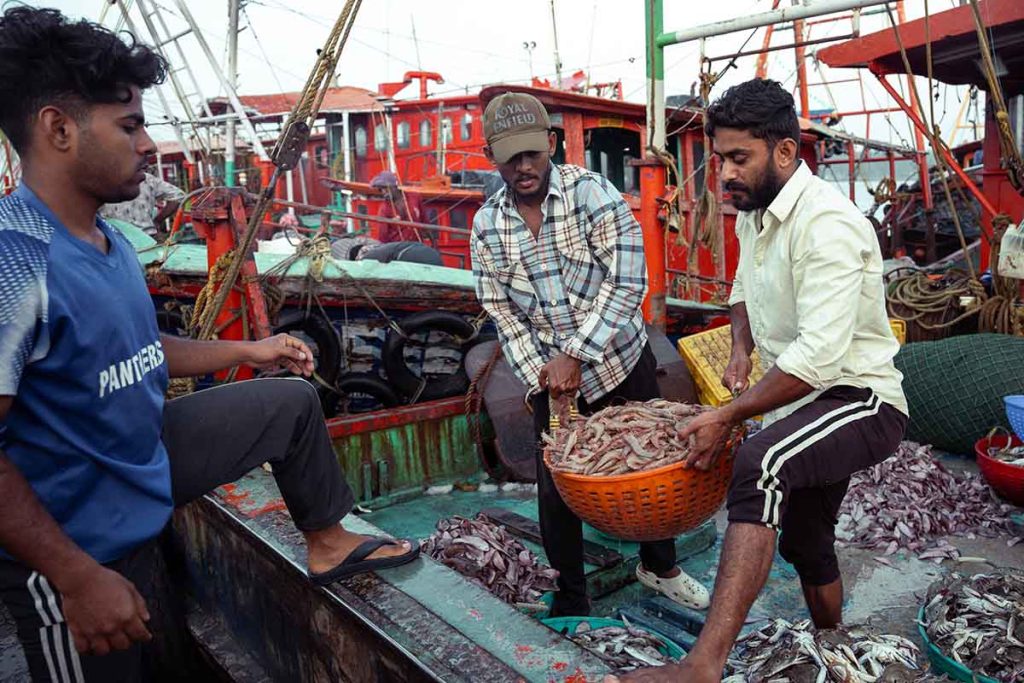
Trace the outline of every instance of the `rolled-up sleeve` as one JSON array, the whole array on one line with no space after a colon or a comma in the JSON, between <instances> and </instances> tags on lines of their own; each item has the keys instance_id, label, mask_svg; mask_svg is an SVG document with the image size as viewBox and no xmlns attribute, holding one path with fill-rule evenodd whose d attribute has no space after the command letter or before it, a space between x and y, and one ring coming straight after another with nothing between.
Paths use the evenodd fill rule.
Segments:
<instances>
[{"instance_id":1,"label":"rolled-up sleeve","mask_svg":"<svg viewBox=\"0 0 1024 683\"><path fill-rule=\"evenodd\" d=\"M842 376L842 365L852 343L863 280L871 250L865 239L867 233L855 220L838 211L825 210L818 213L801 236L794 241L793 277L798 325L797 337L777 358L776 365L779 369L802 380L817 390L828 388Z\"/></svg>"},{"instance_id":2,"label":"rolled-up sleeve","mask_svg":"<svg viewBox=\"0 0 1024 683\"><path fill-rule=\"evenodd\" d=\"M728 299L728 306L732 306L746 301L743 283L744 272L742 253L737 265L737 267Z\"/></svg>"}]
</instances>

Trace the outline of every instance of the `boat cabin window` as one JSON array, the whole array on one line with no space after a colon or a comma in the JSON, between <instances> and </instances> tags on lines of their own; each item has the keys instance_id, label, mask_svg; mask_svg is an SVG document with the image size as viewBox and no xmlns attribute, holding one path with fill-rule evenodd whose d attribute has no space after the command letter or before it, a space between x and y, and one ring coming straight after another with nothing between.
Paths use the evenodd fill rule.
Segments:
<instances>
[{"instance_id":1,"label":"boat cabin window","mask_svg":"<svg viewBox=\"0 0 1024 683\"><path fill-rule=\"evenodd\" d=\"M354 130L354 141L355 153L357 157L365 157L367 153L367 145L368 141L366 128L362 126L357 126Z\"/></svg>"},{"instance_id":2,"label":"boat cabin window","mask_svg":"<svg viewBox=\"0 0 1024 683\"><path fill-rule=\"evenodd\" d=\"M466 112L462 118L460 129L460 137L462 141L467 141L471 139L472 135L472 130L473 118L471 113Z\"/></svg>"},{"instance_id":3,"label":"boat cabin window","mask_svg":"<svg viewBox=\"0 0 1024 683\"><path fill-rule=\"evenodd\" d=\"M1013 136L1022 152L1024 152L1024 95L1018 95L1008 99L1007 104L1007 111Z\"/></svg>"},{"instance_id":4,"label":"boat cabin window","mask_svg":"<svg viewBox=\"0 0 1024 683\"><path fill-rule=\"evenodd\" d=\"M565 131L561 128L553 127L552 131L556 133L557 140L555 153L552 157L552 162L556 164L565 164Z\"/></svg>"},{"instance_id":5,"label":"boat cabin window","mask_svg":"<svg viewBox=\"0 0 1024 683\"><path fill-rule=\"evenodd\" d=\"M409 148L411 141L411 127L408 121L402 121L397 125L396 132L396 143L398 148L403 149Z\"/></svg>"},{"instance_id":6,"label":"boat cabin window","mask_svg":"<svg viewBox=\"0 0 1024 683\"><path fill-rule=\"evenodd\" d=\"M445 118L441 120L441 135L442 143L445 144L451 143L453 139L453 127L451 118Z\"/></svg>"},{"instance_id":7,"label":"boat cabin window","mask_svg":"<svg viewBox=\"0 0 1024 683\"><path fill-rule=\"evenodd\" d=\"M387 127L385 123L380 123L375 126L375 137L374 141L375 149L379 151L387 150L389 147L389 136Z\"/></svg>"},{"instance_id":8,"label":"boat cabin window","mask_svg":"<svg viewBox=\"0 0 1024 683\"><path fill-rule=\"evenodd\" d=\"M467 214L464 208L452 208L449 213L449 219L450 227L468 229L469 226Z\"/></svg>"},{"instance_id":9,"label":"boat cabin window","mask_svg":"<svg viewBox=\"0 0 1024 683\"><path fill-rule=\"evenodd\" d=\"M639 187L638 168L627 163L640 156L640 133L623 128L593 128L585 131L585 157L587 169L603 174L622 193L636 193Z\"/></svg>"},{"instance_id":10,"label":"boat cabin window","mask_svg":"<svg viewBox=\"0 0 1024 683\"><path fill-rule=\"evenodd\" d=\"M704 187L705 181L705 166L706 160L704 154L704 148L703 139L695 136L691 144L692 148L693 164L693 177L694 197L699 197Z\"/></svg>"},{"instance_id":11,"label":"boat cabin window","mask_svg":"<svg viewBox=\"0 0 1024 683\"><path fill-rule=\"evenodd\" d=\"M433 136L432 125L430 119L425 119L421 121L419 128L419 143L421 147L431 147L433 144Z\"/></svg>"}]
</instances>

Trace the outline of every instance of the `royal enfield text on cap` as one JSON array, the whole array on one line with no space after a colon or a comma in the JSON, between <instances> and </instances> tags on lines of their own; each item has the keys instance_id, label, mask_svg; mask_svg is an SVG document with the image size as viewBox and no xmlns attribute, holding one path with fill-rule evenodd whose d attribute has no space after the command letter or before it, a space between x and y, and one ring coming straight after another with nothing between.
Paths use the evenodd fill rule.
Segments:
<instances>
[{"instance_id":1,"label":"royal enfield text on cap","mask_svg":"<svg viewBox=\"0 0 1024 683\"><path fill-rule=\"evenodd\" d=\"M549 116L541 103L531 95L519 93L505 93L491 100L485 110L483 118L484 135L494 157L498 163L505 163L518 154L524 152L541 152L549 149L548 133L551 127Z\"/></svg>"}]
</instances>

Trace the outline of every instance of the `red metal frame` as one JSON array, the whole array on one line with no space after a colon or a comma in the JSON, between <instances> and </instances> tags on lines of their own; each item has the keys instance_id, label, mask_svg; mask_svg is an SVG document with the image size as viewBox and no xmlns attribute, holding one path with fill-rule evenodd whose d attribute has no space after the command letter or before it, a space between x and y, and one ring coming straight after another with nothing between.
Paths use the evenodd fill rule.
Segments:
<instances>
[{"instance_id":1,"label":"red metal frame","mask_svg":"<svg viewBox=\"0 0 1024 683\"><path fill-rule=\"evenodd\" d=\"M659 216L659 200L666 195L666 168L662 162L646 160L637 163L640 169L640 224L643 230L644 248L648 274L648 291L643 304L644 317L650 323L664 330L666 321L666 289L667 283L665 237L664 223Z\"/></svg>"},{"instance_id":2,"label":"red metal frame","mask_svg":"<svg viewBox=\"0 0 1024 683\"><path fill-rule=\"evenodd\" d=\"M794 41L794 51L795 55L800 106L800 112L803 117L810 117L809 93L807 79L806 59L804 43L805 39L804 32L804 23L801 19L793 21Z\"/></svg>"},{"instance_id":3,"label":"red metal frame","mask_svg":"<svg viewBox=\"0 0 1024 683\"><path fill-rule=\"evenodd\" d=\"M886 77L892 74L904 75L905 68L895 32L888 29L824 49L818 55L829 66L843 68L868 68L914 124L916 136L923 137L927 129L922 116L914 109L913 89L910 89L910 102L897 91ZM943 146L937 151L984 210L980 256L982 269L988 266L990 258L991 218L998 212L1008 213L1013 221L1024 216L1024 199L1010 188L1005 171L1000 165L1000 151L996 126L991 116L986 116L984 155L983 187L979 188L966 174L957 159ZM944 46L959 45L975 40L976 29L971 7L964 5L898 26L900 42L907 52L920 51L930 37L933 54L941 54ZM1024 4L1017 0L985 0L982 6L987 27L994 29L1024 23ZM983 89L986 85L982 77L969 60L961 60L964 68L951 71L947 62L946 72L952 82L973 84ZM912 61L912 67L919 76L925 67ZM922 178L922 187L931 187L926 178Z\"/></svg>"},{"instance_id":4,"label":"red metal frame","mask_svg":"<svg viewBox=\"0 0 1024 683\"><path fill-rule=\"evenodd\" d=\"M330 437L336 439L359 434L383 430L429 420L462 414L466 412L465 398L460 396L417 404L369 412L341 416L327 420L327 426Z\"/></svg>"},{"instance_id":5,"label":"red metal frame","mask_svg":"<svg viewBox=\"0 0 1024 683\"><path fill-rule=\"evenodd\" d=\"M251 338L257 340L267 338L272 332L266 301L259 280L259 275L252 251L250 251L243 260L240 273L245 291L248 317L247 321ZM229 224L236 245L242 242L248 225L248 217L241 194L234 193L231 198Z\"/></svg>"},{"instance_id":6,"label":"red metal frame","mask_svg":"<svg viewBox=\"0 0 1024 683\"><path fill-rule=\"evenodd\" d=\"M944 160L979 202L983 208L990 216L994 216L997 212L983 192L979 189L961 167L958 162L942 144L936 152L941 154ZM872 71L889 94L900 106L913 123L918 134L923 136L927 129L926 125L912 105L906 102L897 90L889 83L884 74ZM985 233L986 238L991 238L991 233ZM931 186L926 181L923 186Z\"/></svg>"},{"instance_id":7,"label":"red metal frame","mask_svg":"<svg viewBox=\"0 0 1024 683\"><path fill-rule=\"evenodd\" d=\"M764 79L767 75L767 58L775 25L771 24L766 27L765 35L762 44L762 50L757 59L755 73L755 78ZM773 0L772 6L772 10L778 9L781 0Z\"/></svg>"},{"instance_id":8,"label":"red metal frame","mask_svg":"<svg viewBox=\"0 0 1024 683\"><path fill-rule=\"evenodd\" d=\"M901 61L895 69L886 69L880 60L900 56L892 27L823 49L818 54L819 58L828 65L838 68L866 68L872 61L887 73L904 74ZM947 38L969 33L973 35L975 31L971 6L965 5L930 15L928 28L933 46ZM984 0L981 6L987 24L994 25L1018 21L1024 17L1024 5L1018 0ZM903 3L897 3L897 10L900 14L899 34L905 49L910 50L923 46L926 42L925 20L920 18L906 23L903 18ZM975 71L969 60L965 60L971 70Z\"/></svg>"},{"instance_id":9,"label":"red metal frame","mask_svg":"<svg viewBox=\"0 0 1024 683\"><path fill-rule=\"evenodd\" d=\"M247 211L242 193L240 189L218 188L203 198L202 205L193 207L191 215L196 233L206 240L208 271L212 270L219 259L234 248L241 240L247 225ZM265 298L259 283L257 270L252 251L243 261L240 273L245 295L236 287L228 294L223 307L216 318L219 339L230 340L261 339L270 335L271 330ZM246 366L239 366L235 379L248 379L254 376L252 369ZM221 379L228 375L225 371L216 375ZM240 314L244 311L245 321Z\"/></svg>"}]
</instances>

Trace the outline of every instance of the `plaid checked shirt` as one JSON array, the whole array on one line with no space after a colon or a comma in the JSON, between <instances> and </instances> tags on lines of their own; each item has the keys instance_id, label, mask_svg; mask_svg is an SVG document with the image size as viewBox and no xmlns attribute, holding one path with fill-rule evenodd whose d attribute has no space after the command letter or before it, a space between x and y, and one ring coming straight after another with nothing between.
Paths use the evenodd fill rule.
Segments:
<instances>
[{"instance_id":1,"label":"plaid checked shirt","mask_svg":"<svg viewBox=\"0 0 1024 683\"><path fill-rule=\"evenodd\" d=\"M531 395L539 390L538 376L543 365L562 352L582 361L581 393L586 401L592 402L618 386L635 366L648 339L640 309L646 289L646 267L641 229L621 195L606 178L572 165L553 165L540 230L535 239L515 207L514 194L505 187L488 199L475 216L471 240L473 270L479 301L496 323L505 357Z\"/></svg>"}]
</instances>

